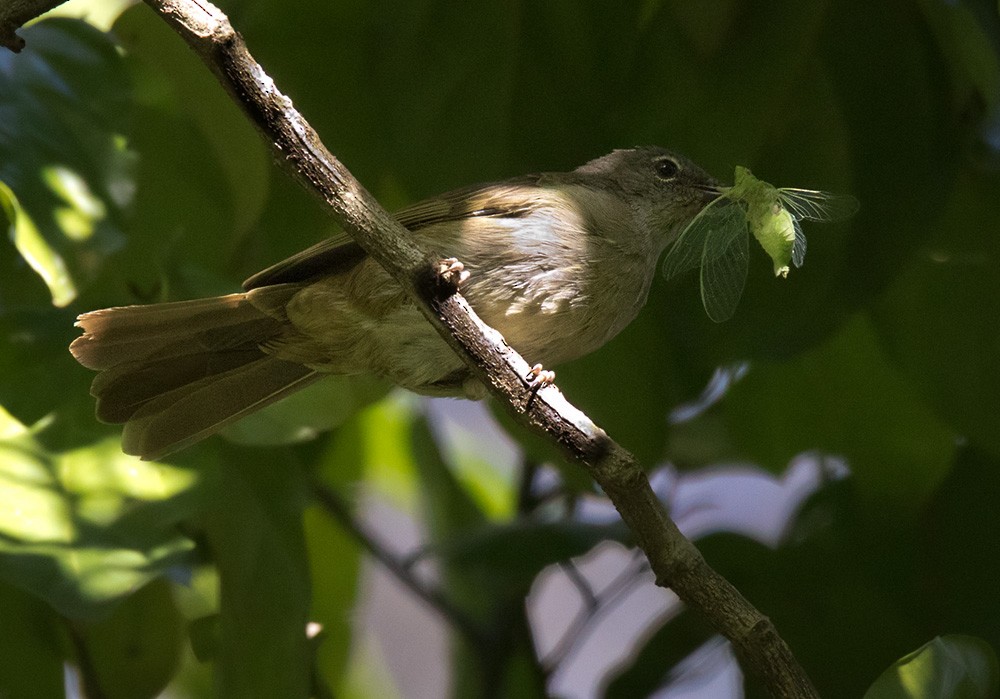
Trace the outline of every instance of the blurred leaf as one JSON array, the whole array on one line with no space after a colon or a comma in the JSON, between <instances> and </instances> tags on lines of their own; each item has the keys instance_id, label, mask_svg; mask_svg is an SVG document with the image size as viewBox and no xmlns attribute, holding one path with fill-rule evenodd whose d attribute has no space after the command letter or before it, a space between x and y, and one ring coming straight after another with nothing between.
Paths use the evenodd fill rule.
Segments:
<instances>
[{"instance_id":1,"label":"blurred leaf","mask_svg":"<svg viewBox=\"0 0 1000 699\"><path fill-rule=\"evenodd\" d=\"M386 394L390 388L386 383L368 375L355 376L329 376L319 383L310 386L273 405L242 419L222 432L227 439L243 445L269 445L290 444L314 439L321 433L338 427L361 408Z\"/></svg>"},{"instance_id":2,"label":"blurred leaf","mask_svg":"<svg viewBox=\"0 0 1000 699\"><path fill-rule=\"evenodd\" d=\"M25 424L34 424L64 403L79 397L87 402L92 422L93 403L88 394L90 373L77 366L67 349L76 332L72 326L72 315L64 311L25 311L0 312L0 365L3 369L3 379L0 383L0 402L12 415Z\"/></svg>"},{"instance_id":3,"label":"blurred leaf","mask_svg":"<svg viewBox=\"0 0 1000 699\"><path fill-rule=\"evenodd\" d=\"M138 1L136 0L69 0L48 11L44 17L64 16L86 20L90 24L104 31L110 30L114 22L124 9Z\"/></svg>"},{"instance_id":4,"label":"blurred leaf","mask_svg":"<svg viewBox=\"0 0 1000 699\"><path fill-rule=\"evenodd\" d=\"M194 544L174 531L178 521L189 514L192 505L191 494L197 482L194 472L142 461L122 454L115 439L61 454L49 453L40 448L26 432L0 442L0 577L41 597L67 617L88 619L104 613L116 602L149 581L184 563Z\"/></svg>"},{"instance_id":5,"label":"blurred leaf","mask_svg":"<svg viewBox=\"0 0 1000 699\"><path fill-rule=\"evenodd\" d=\"M543 683L530 641L522 592L499 596L494 592L505 587L499 580L495 587L485 586L477 570L454 563L446 556L441 559L442 588L452 603L477 626L486 640L476 643L465 635L457 635L451 658L455 671L452 678L453 691L457 697L483 693L483 682L489 677L499 696L518 695L531 696L542 691ZM432 541L447 542L483 526L488 521L479 506L457 480L442 458L428 426L422 418L412 425L411 446L419 473L424 518Z\"/></svg>"},{"instance_id":6,"label":"blurred leaf","mask_svg":"<svg viewBox=\"0 0 1000 699\"><path fill-rule=\"evenodd\" d=\"M885 289L930 232L926 224L939 211L954 181L962 127L960 110L947 100L951 87L948 82L946 59L931 41L926 21L916 2L894 2L884 5L885 12L867 14L862 2L831 4L830 26L823 57L834 68L828 74L840 99L856 158L852 191L863 205L851 228L851 238L837 281L842 304L849 309L866 302ZM886 84L881 70L891 70L894 78L890 86ZM855 42L863 43L867 50L859 53L849 46ZM872 65L880 65L880 71L869 70Z\"/></svg>"},{"instance_id":7,"label":"blurred leaf","mask_svg":"<svg viewBox=\"0 0 1000 699\"><path fill-rule=\"evenodd\" d=\"M79 660L84 676L98 685L87 689L99 691L99 696L111 699L138 699L158 696L172 677L179 663L181 643L184 639L184 628L172 598L170 585L163 580L149 583L119 604L108 618L91 624L81 625L77 628L77 642L85 651Z\"/></svg>"},{"instance_id":8,"label":"blurred leaf","mask_svg":"<svg viewBox=\"0 0 1000 699\"><path fill-rule=\"evenodd\" d=\"M459 403L453 400L428 398L422 401L421 407L443 458L456 478L475 501L486 517L496 521L505 521L514 516L518 506L518 483L523 480L522 468L524 461L520 448L495 420L487 405L465 401Z\"/></svg>"},{"instance_id":9,"label":"blurred leaf","mask_svg":"<svg viewBox=\"0 0 1000 699\"><path fill-rule=\"evenodd\" d=\"M3 621L3 630L0 634L0 656L4 659L0 666L0 697L61 697L64 690L64 647L66 643L59 619L50 607L36 597L4 583L0 583L0 617Z\"/></svg>"},{"instance_id":10,"label":"blurred leaf","mask_svg":"<svg viewBox=\"0 0 1000 699\"><path fill-rule=\"evenodd\" d=\"M629 101L635 112L628 117L651 131L665 130L663 123L684 127L679 148L685 140L718 141L712 149L719 154L728 153L727 170L734 165L754 163L771 134L784 132L797 93L817 66L811 59L821 50L821 32L829 3L796 3L788 1L764 6L744 3L737 11L722 5L693 14L689 8L678 9L686 2L664 2L645 28L635 72L641 79L638 98ZM643 106L664 120L659 124L641 116Z\"/></svg>"},{"instance_id":11,"label":"blurred leaf","mask_svg":"<svg viewBox=\"0 0 1000 699\"><path fill-rule=\"evenodd\" d=\"M362 410L347 424L349 429L357 429L356 445L362 450L357 459L363 466L364 480L392 501L394 505L408 512L414 511L418 496L417 469L416 460L411 448L411 437L414 401L408 396L399 392L393 392L384 399ZM354 419L358 424L352 426Z\"/></svg>"},{"instance_id":12,"label":"blurred leaf","mask_svg":"<svg viewBox=\"0 0 1000 699\"><path fill-rule=\"evenodd\" d=\"M925 248L912 261L877 308L873 319L891 357L899 364L934 405L940 418L962 434L1000 456L1000 433L997 429L995 403L1000 391L1000 366L996 360L1000 344L1000 294L1000 240L991 228L981 223L993 217L1000 197L1000 178L994 173L977 173L963 172L946 207L927 226L933 233Z\"/></svg>"},{"instance_id":13,"label":"blurred leaf","mask_svg":"<svg viewBox=\"0 0 1000 699\"><path fill-rule=\"evenodd\" d=\"M276 468L273 460L288 452L226 448L221 466L219 487L213 504L206 514L206 531L220 577L220 642L216 665L216 686L219 697L307 697L310 679L310 655L306 632L310 602L309 575L301 516L304 495L301 473L295 468Z\"/></svg>"},{"instance_id":14,"label":"blurred leaf","mask_svg":"<svg viewBox=\"0 0 1000 699\"><path fill-rule=\"evenodd\" d=\"M316 649L315 670L328 687L340 687L344 681L351 648L354 629L352 613L359 600L359 573L361 569L361 559L358 544L353 538L327 516L314 507L305 511L304 523L309 554L312 589L319 591L313 596L309 620L321 626L321 633L316 640L320 643Z\"/></svg>"},{"instance_id":15,"label":"blurred leaf","mask_svg":"<svg viewBox=\"0 0 1000 699\"><path fill-rule=\"evenodd\" d=\"M220 620L218 613L194 619L188 626L188 634L194 655L202 663L208 662L215 659L219 652Z\"/></svg>"},{"instance_id":16,"label":"blurred leaf","mask_svg":"<svg viewBox=\"0 0 1000 699\"><path fill-rule=\"evenodd\" d=\"M208 153L201 153L201 159L207 155L219 166L227 185L225 191L215 193L227 197L233 219L230 224L237 236L256 223L266 202L273 168L264 143L245 115L228 95L205 65L163 20L141 4L125 11L114 25L115 35L120 38L128 54L129 65L137 72L137 85L141 86L140 98L146 108L182 108L184 115L192 121L208 145Z\"/></svg>"},{"instance_id":17,"label":"blurred leaf","mask_svg":"<svg viewBox=\"0 0 1000 699\"><path fill-rule=\"evenodd\" d=\"M45 282L49 289L54 305L60 307L67 305L75 298L77 291L63 260L40 234L30 215L21 207L14 194L4 183L0 182L0 205L6 217L8 234L21 256Z\"/></svg>"},{"instance_id":18,"label":"blurred leaf","mask_svg":"<svg viewBox=\"0 0 1000 699\"><path fill-rule=\"evenodd\" d=\"M312 599L310 620L322 626L315 661L315 672L327 687L334 688L338 696L345 683L355 630L352 612L357 601L367 599L366 591L358 589L361 566L360 544L326 513L315 505L304 512L304 525L309 557L312 589L316 591ZM355 416L335 431L329 445L316 460L317 475L327 487L342 492L352 489L363 475L365 446L361 420Z\"/></svg>"},{"instance_id":19,"label":"blurred leaf","mask_svg":"<svg viewBox=\"0 0 1000 699\"><path fill-rule=\"evenodd\" d=\"M523 595L540 572L547 566L585 554L601 542L611 540L626 544L632 539L624 523L596 524L568 521L540 522L518 520L505 525L488 525L454 533L434 550L451 565L460 568L466 576L477 576L481 588L508 595Z\"/></svg>"},{"instance_id":20,"label":"blurred leaf","mask_svg":"<svg viewBox=\"0 0 1000 699\"><path fill-rule=\"evenodd\" d=\"M108 37L84 22L58 18L36 23L22 33L28 46L19 56L7 51L0 54L0 178L7 186L0 193L18 250L48 285L54 305L65 306L99 273L104 257L121 246L120 211L132 198L131 160L122 138L127 131L131 89L122 69L121 59Z\"/></svg>"},{"instance_id":21,"label":"blurred leaf","mask_svg":"<svg viewBox=\"0 0 1000 699\"><path fill-rule=\"evenodd\" d=\"M671 670L689 655L713 636L712 631L703 620L686 608L676 616L669 619L645 640L639 648L614 675L602 696L606 699L629 699L635 697L650 696L669 681Z\"/></svg>"},{"instance_id":22,"label":"blurred leaf","mask_svg":"<svg viewBox=\"0 0 1000 699\"><path fill-rule=\"evenodd\" d=\"M935 638L920 648L902 658L878 678L865 695L865 699L988 699L996 696L1000 686L1000 669L995 651L985 641L971 636L948 635Z\"/></svg>"},{"instance_id":23,"label":"blurred leaf","mask_svg":"<svg viewBox=\"0 0 1000 699\"><path fill-rule=\"evenodd\" d=\"M782 471L794 455L815 449L845 457L863 501L889 515L913 514L947 473L955 454L955 438L921 399L913 386L890 364L877 343L871 323L865 316L857 316L827 343L786 363L753 364L745 378L734 386L721 404L734 440L745 455L776 473Z\"/></svg>"},{"instance_id":24,"label":"blurred leaf","mask_svg":"<svg viewBox=\"0 0 1000 699\"><path fill-rule=\"evenodd\" d=\"M918 576L923 594L913 605L914 610L934 610L927 615L936 622L922 638L946 628L981 637L1000 648L1000 627L995 623L997 604L994 581L1000 578L1000 559L985 542L1000 541L1000 519L994 516L995 493L1000 492L1000 456L969 445L961 450L955 466L921 518L914 535L921 543L924 569Z\"/></svg>"},{"instance_id":25,"label":"blurred leaf","mask_svg":"<svg viewBox=\"0 0 1000 699\"><path fill-rule=\"evenodd\" d=\"M916 564L913 541L895 529L887 529L878 516L864 514L847 481L830 485L803 509L804 526L777 551L736 534L714 534L698 541L698 547L710 564L771 619L823 696L858 697L872 680L893 658L893 648L909 647L915 638L925 638L930 622L928 608L906 603L915 599L922 572ZM873 619L879 619L879 633L866 636L857 632ZM749 696L768 696L751 677L746 685ZM833 651L839 662L828 662Z\"/></svg>"},{"instance_id":26,"label":"blurred leaf","mask_svg":"<svg viewBox=\"0 0 1000 699\"><path fill-rule=\"evenodd\" d=\"M418 470L424 516L434 540L444 541L487 523L485 515L467 491L462 487L444 461L424 419L416 419L411 426L410 444ZM459 578L463 576L461 568L451 568L452 572ZM484 597L476 591L473 596L479 598Z\"/></svg>"},{"instance_id":27,"label":"blurred leaf","mask_svg":"<svg viewBox=\"0 0 1000 699\"><path fill-rule=\"evenodd\" d=\"M519 57L514 49L521 29L519 10L507 5L481 2L457 12L433 0L409 2L390 13L375 12L366 4L313 3L309 17L289 15L283 6L272 4L228 1L220 4L229 10L258 57L320 133L332 135L338 156L375 192L388 172L403 189L418 198L470 183L473 177L493 177L504 171L511 91L517 86L514 75ZM435 39L458 36L489 36L489 41L458 42ZM280 24L299 36L291 52L285 34L274 31ZM431 38L433 50L425 50ZM327 66L338 66L334 74Z\"/></svg>"},{"instance_id":28,"label":"blurred leaf","mask_svg":"<svg viewBox=\"0 0 1000 699\"><path fill-rule=\"evenodd\" d=\"M946 2L942 0L919 0L919 5L927 17L929 26L935 34L952 70L970 83L984 101L991 107L996 108L1000 99L1000 44L997 33L1000 28L1000 18L975 2Z\"/></svg>"}]
</instances>

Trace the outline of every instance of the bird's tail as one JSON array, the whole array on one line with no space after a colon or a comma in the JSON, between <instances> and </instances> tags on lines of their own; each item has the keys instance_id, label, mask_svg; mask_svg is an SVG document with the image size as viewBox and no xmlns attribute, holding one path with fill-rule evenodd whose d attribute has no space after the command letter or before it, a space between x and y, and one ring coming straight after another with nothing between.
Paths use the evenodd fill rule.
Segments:
<instances>
[{"instance_id":1,"label":"bird's tail","mask_svg":"<svg viewBox=\"0 0 1000 699\"><path fill-rule=\"evenodd\" d=\"M125 423L122 448L125 452L154 460L205 438L234 421L316 381L321 375L309 367L270 356L260 346L279 336L287 325L282 310L293 289L274 286L248 292L192 301L111 308L82 314L76 323L85 333L71 344L70 351L83 366L100 371L93 381L91 392L97 399L97 417L107 423Z\"/></svg>"}]
</instances>

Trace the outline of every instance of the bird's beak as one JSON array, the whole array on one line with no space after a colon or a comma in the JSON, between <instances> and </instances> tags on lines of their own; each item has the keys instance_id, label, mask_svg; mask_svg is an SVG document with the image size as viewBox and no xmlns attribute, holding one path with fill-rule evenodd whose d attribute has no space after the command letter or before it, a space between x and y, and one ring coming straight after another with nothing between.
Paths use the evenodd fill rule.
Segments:
<instances>
[{"instance_id":1,"label":"bird's beak","mask_svg":"<svg viewBox=\"0 0 1000 699\"><path fill-rule=\"evenodd\" d=\"M707 204L717 198L717 197L724 192L720 185L717 181L713 180L711 182L703 185L698 185L696 188L702 195L705 204Z\"/></svg>"}]
</instances>

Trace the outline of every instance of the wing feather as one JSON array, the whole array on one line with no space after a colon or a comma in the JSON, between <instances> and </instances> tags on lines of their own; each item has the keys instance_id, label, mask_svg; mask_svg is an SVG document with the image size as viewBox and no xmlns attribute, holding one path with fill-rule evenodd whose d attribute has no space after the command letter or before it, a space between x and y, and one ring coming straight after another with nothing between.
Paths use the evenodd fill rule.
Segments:
<instances>
[{"instance_id":1,"label":"wing feather","mask_svg":"<svg viewBox=\"0 0 1000 699\"><path fill-rule=\"evenodd\" d=\"M529 175L499 183L487 183L459 189L416 203L397 212L394 217L412 233L438 224L475 217L494 217L515 218L527 215L533 210L533 197L528 193L518 191L538 184L544 180L543 175ZM276 284L305 282L320 276L346 271L359 263L366 257L366 253L347 233L341 232L252 276L243 283L244 291ZM518 201L521 205L517 207L510 207L510 201Z\"/></svg>"}]
</instances>

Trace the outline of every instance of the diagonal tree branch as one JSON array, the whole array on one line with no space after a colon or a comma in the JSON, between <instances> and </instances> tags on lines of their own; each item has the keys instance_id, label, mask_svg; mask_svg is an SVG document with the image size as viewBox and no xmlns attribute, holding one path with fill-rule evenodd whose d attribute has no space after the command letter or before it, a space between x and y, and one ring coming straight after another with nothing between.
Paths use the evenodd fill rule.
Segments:
<instances>
[{"instance_id":1,"label":"diagonal tree branch","mask_svg":"<svg viewBox=\"0 0 1000 699\"><path fill-rule=\"evenodd\" d=\"M206 0L145 0L199 55L271 145L276 156L307 190L320 198L341 226L400 283L432 324L515 419L559 444L568 456L584 466L611 499L647 557L659 585L672 588L683 602L702 613L733 645L744 667L758 677L775 697L816 697L815 689L770 620L754 608L730 583L713 570L667 515L634 457L567 401L555 386L544 387L534 396L524 378L530 367L492 328L485 326L451 282L439 276L434 259L416 246L412 237L360 184L323 145L317 135L249 53L241 36L234 31L225 15ZM12 13L0 8L0 30L13 35ZM34 3L49 7L57 2L40 0Z\"/></svg>"},{"instance_id":2,"label":"diagonal tree branch","mask_svg":"<svg viewBox=\"0 0 1000 699\"><path fill-rule=\"evenodd\" d=\"M16 53L24 47L25 43L23 39L16 34L16 30L30 20L65 2L65 0L5 0L0 9L0 46L5 47Z\"/></svg>"}]
</instances>

